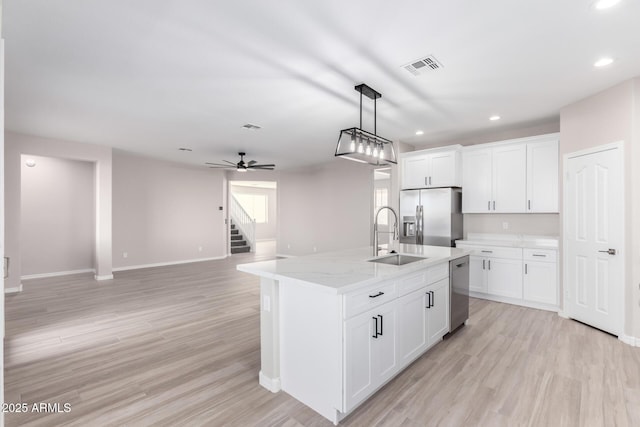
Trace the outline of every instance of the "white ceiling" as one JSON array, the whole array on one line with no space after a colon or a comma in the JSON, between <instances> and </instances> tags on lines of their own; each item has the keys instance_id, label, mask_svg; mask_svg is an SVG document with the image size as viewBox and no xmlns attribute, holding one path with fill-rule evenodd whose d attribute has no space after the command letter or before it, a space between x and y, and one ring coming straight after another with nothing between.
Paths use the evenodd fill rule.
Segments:
<instances>
[{"instance_id":1,"label":"white ceiling","mask_svg":"<svg viewBox=\"0 0 640 427\"><path fill-rule=\"evenodd\" d=\"M261 163L276 163L279 169L331 160L340 129L358 125L358 95L353 85L363 82L384 94L378 105L378 133L387 138L417 145L452 140L476 132L530 125L556 119L561 107L640 74L640 1L626 0L606 11L594 11L589 0L453 0L359 1L315 0L304 1L120 0L4 0L3 32L6 45L6 126L9 130L54 138L108 145L157 157L198 164L228 160L235 162L240 149ZM435 55L445 68L417 78L400 66L429 54ZM372 102L366 98L363 128L372 131ZM616 58L616 62L603 70L591 65L604 54ZM259 124L263 129L251 132L240 127L247 123ZM487 119L494 113L504 118L496 123ZM191 147L193 152L178 152L179 147ZM416 137L415 130L424 129L424 135Z\"/></svg>"}]
</instances>

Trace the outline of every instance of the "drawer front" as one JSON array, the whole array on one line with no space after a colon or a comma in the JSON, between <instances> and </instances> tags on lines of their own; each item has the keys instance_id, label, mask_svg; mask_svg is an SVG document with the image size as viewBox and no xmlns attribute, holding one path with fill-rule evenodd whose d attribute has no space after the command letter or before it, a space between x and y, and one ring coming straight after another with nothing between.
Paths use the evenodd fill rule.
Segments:
<instances>
[{"instance_id":1,"label":"drawer front","mask_svg":"<svg viewBox=\"0 0 640 427\"><path fill-rule=\"evenodd\" d=\"M450 263L446 262L429 268L426 273L427 274L426 281L427 284L431 284L441 280L449 276L449 264Z\"/></svg>"},{"instance_id":2,"label":"drawer front","mask_svg":"<svg viewBox=\"0 0 640 427\"><path fill-rule=\"evenodd\" d=\"M472 246L460 245L457 247L463 247L463 248L471 250L471 255L489 257L495 258L514 259L522 259L523 250L520 248L515 248L492 246L483 247L479 246Z\"/></svg>"},{"instance_id":3,"label":"drawer front","mask_svg":"<svg viewBox=\"0 0 640 427\"><path fill-rule=\"evenodd\" d=\"M529 249L525 248L523 252L523 259L526 261L556 262L557 258L557 250L539 249Z\"/></svg>"},{"instance_id":4,"label":"drawer front","mask_svg":"<svg viewBox=\"0 0 640 427\"><path fill-rule=\"evenodd\" d=\"M397 280L398 287L398 292L399 296L403 296L423 287L427 284L427 274L424 271L416 273L401 278Z\"/></svg>"},{"instance_id":5,"label":"drawer front","mask_svg":"<svg viewBox=\"0 0 640 427\"><path fill-rule=\"evenodd\" d=\"M351 293L345 294L344 299L344 308L345 318L348 318L397 298L397 287L395 282L390 283L382 283L378 285L369 287L365 289Z\"/></svg>"}]
</instances>

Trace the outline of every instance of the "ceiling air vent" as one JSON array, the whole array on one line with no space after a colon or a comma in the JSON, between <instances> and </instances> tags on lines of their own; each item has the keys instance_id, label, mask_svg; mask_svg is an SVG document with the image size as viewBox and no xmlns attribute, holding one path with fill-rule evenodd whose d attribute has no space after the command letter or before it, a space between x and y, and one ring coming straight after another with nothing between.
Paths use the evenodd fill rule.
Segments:
<instances>
[{"instance_id":1,"label":"ceiling air vent","mask_svg":"<svg viewBox=\"0 0 640 427\"><path fill-rule=\"evenodd\" d=\"M243 124L242 128L250 130L256 130L261 129L261 126L249 123L244 125Z\"/></svg>"},{"instance_id":2,"label":"ceiling air vent","mask_svg":"<svg viewBox=\"0 0 640 427\"><path fill-rule=\"evenodd\" d=\"M444 67L432 54L426 57L412 62L403 66L406 70L416 76L436 71Z\"/></svg>"}]
</instances>

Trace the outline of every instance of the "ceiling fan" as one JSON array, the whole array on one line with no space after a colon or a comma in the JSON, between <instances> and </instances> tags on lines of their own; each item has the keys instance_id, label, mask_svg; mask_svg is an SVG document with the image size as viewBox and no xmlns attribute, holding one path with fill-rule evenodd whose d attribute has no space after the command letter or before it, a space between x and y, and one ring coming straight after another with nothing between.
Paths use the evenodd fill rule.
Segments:
<instances>
[{"instance_id":1,"label":"ceiling fan","mask_svg":"<svg viewBox=\"0 0 640 427\"><path fill-rule=\"evenodd\" d=\"M244 156L247 154L243 152L239 152L240 160L239 162L235 163L226 160L222 160L226 163L214 163L206 162L205 164L212 168L222 168L235 169L239 172L242 172L258 170L274 170L276 164L257 164L257 161L253 160L246 162L244 160Z\"/></svg>"}]
</instances>

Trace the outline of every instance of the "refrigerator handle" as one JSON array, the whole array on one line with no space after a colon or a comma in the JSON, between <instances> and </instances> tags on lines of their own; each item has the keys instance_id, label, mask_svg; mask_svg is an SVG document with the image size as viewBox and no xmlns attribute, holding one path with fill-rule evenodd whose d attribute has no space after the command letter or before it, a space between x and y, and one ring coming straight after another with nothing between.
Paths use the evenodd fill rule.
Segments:
<instances>
[{"instance_id":1,"label":"refrigerator handle","mask_svg":"<svg viewBox=\"0 0 640 427\"><path fill-rule=\"evenodd\" d=\"M423 244L423 206L419 204L416 208L416 244Z\"/></svg>"}]
</instances>

